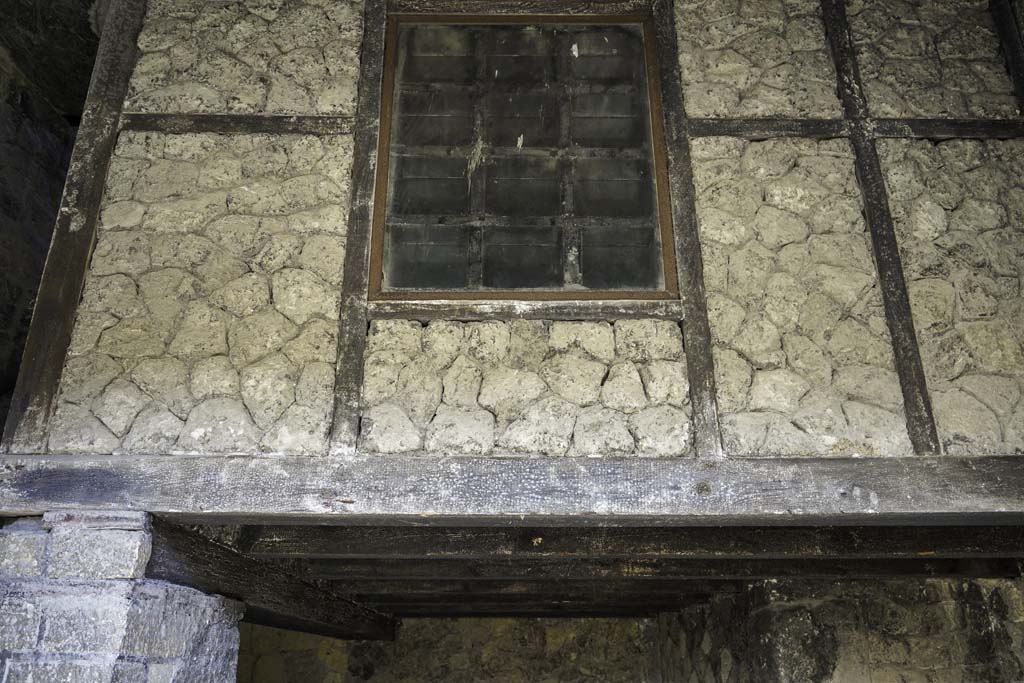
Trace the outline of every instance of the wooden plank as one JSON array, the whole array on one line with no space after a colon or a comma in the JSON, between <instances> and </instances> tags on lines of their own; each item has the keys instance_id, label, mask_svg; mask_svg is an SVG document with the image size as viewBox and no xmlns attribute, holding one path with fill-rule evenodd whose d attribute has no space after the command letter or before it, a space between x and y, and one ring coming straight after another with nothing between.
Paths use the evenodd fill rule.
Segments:
<instances>
[{"instance_id":1,"label":"wooden plank","mask_svg":"<svg viewBox=\"0 0 1024 683\"><path fill-rule=\"evenodd\" d=\"M1024 137L1024 120L1019 119L987 120L961 119L873 119L870 123L871 130L875 137L892 138L921 138L938 140L956 138L997 139L1012 139Z\"/></svg>"},{"instance_id":2,"label":"wooden plank","mask_svg":"<svg viewBox=\"0 0 1024 683\"><path fill-rule=\"evenodd\" d=\"M971 559L925 558L903 559L829 559L797 560L727 559L723 560L655 559L497 559L475 561L462 559L436 559L370 560L346 558L341 560L298 560L296 565L305 576L328 580L368 579L473 581L478 580L534 581L538 582L627 579L640 582L649 579L680 579L737 581L778 578L859 579L894 577L1019 577L1021 572L1018 558Z\"/></svg>"},{"instance_id":3,"label":"wooden plank","mask_svg":"<svg viewBox=\"0 0 1024 683\"><path fill-rule=\"evenodd\" d=\"M92 251L108 165L117 136L119 118L136 58L136 40L146 8L144 0L110 0L80 126L70 161L66 183L38 293L17 383L13 395L0 448L0 452L43 452L46 447L48 425L53 409L89 260Z\"/></svg>"},{"instance_id":4,"label":"wooden plank","mask_svg":"<svg viewBox=\"0 0 1024 683\"><path fill-rule=\"evenodd\" d=\"M392 617L363 606L346 597L289 574L276 565L247 557L185 528L155 520L153 525L151 557L146 570L147 578L163 580L242 601L246 604L245 620L254 623L339 638L393 639L397 625Z\"/></svg>"},{"instance_id":5,"label":"wooden plank","mask_svg":"<svg viewBox=\"0 0 1024 683\"><path fill-rule=\"evenodd\" d=\"M672 0L655 0L652 6L654 28L646 37L648 54L650 93L652 100L660 99L664 118L664 128L669 174L669 184L677 261L677 278L684 309L681 327L689 375L694 449L699 458L718 459L724 456L718 412L711 335L703 277L703 265L696 211L694 184L680 74L678 64L678 52Z\"/></svg>"},{"instance_id":6,"label":"wooden plank","mask_svg":"<svg viewBox=\"0 0 1024 683\"><path fill-rule=\"evenodd\" d=\"M1001 50L1013 83L1020 113L1024 113L1024 38L1021 33L1016 12L1011 0L990 0L989 8L994 20L995 26L1000 38Z\"/></svg>"},{"instance_id":7,"label":"wooden plank","mask_svg":"<svg viewBox=\"0 0 1024 683\"><path fill-rule=\"evenodd\" d=\"M551 599L598 600L622 593L639 594L705 595L715 593L736 592L745 590L749 583L711 579L647 578L640 580L630 578L618 579L576 579L569 581L533 581L489 579L462 580L410 579L358 579L347 578L336 581L319 581L323 586L337 586L361 601L383 600L396 600L407 597L424 600L429 598L439 602L460 596L491 595L529 597L533 599Z\"/></svg>"},{"instance_id":8,"label":"wooden plank","mask_svg":"<svg viewBox=\"0 0 1024 683\"><path fill-rule=\"evenodd\" d=\"M884 179L868 117L869 113L861 82L852 35L846 14L844 0L822 0L822 11L828 40L838 78L838 90L846 117L851 127L850 139L855 155L855 167L863 199L865 219L870 233L879 285L891 338L895 364L902 389L907 430L915 452L924 455L939 454L941 450L914 327L908 292L904 276Z\"/></svg>"},{"instance_id":9,"label":"wooden plank","mask_svg":"<svg viewBox=\"0 0 1024 683\"><path fill-rule=\"evenodd\" d=\"M168 114L132 113L123 114L121 129L175 134L198 133L251 134L258 133L328 135L353 133L355 118L351 116L290 116L223 114Z\"/></svg>"},{"instance_id":10,"label":"wooden plank","mask_svg":"<svg viewBox=\"0 0 1024 683\"><path fill-rule=\"evenodd\" d=\"M501 21L501 15L544 15L555 14L570 17L574 15L630 15L649 11L649 0L388 0L388 13L460 15L485 15L488 20Z\"/></svg>"},{"instance_id":11,"label":"wooden plank","mask_svg":"<svg viewBox=\"0 0 1024 683\"><path fill-rule=\"evenodd\" d=\"M368 303L368 318L373 319L410 319L424 321L443 319L470 321L522 319L561 320L603 320L612 321L620 319L653 318L680 321L683 317L683 303L677 300L595 301L506 301L486 300L468 301L436 300L432 301L374 301Z\"/></svg>"},{"instance_id":12,"label":"wooden plank","mask_svg":"<svg viewBox=\"0 0 1024 683\"><path fill-rule=\"evenodd\" d=\"M386 13L384 0L366 0L363 21L364 25L353 156L352 195L346 242L346 250L341 293L333 416L329 445L331 455L349 455L354 452L359 434L361 388L363 373L363 356L368 328L366 308L369 279L369 255L381 112L381 92L384 56Z\"/></svg>"},{"instance_id":13,"label":"wooden plank","mask_svg":"<svg viewBox=\"0 0 1024 683\"><path fill-rule=\"evenodd\" d=\"M814 138L819 139L841 137L848 134L848 127L846 121L839 119L792 119L770 118L744 119L715 119L689 118L687 122L690 137L710 137L723 136L738 137L750 140L762 140L783 137Z\"/></svg>"},{"instance_id":14,"label":"wooden plank","mask_svg":"<svg viewBox=\"0 0 1024 683\"><path fill-rule=\"evenodd\" d=\"M591 529L535 528L499 529L422 527L309 527L291 526L246 527L245 544L238 549L252 556L274 558L449 559L610 558L633 559L671 558L710 559L739 558L781 559L818 558L991 558L1024 556L1024 527L975 527L957 530L946 527L813 527L732 528L725 534L716 527L597 528Z\"/></svg>"},{"instance_id":15,"label":"wooden plank","mask_svg":"<svg viewBox=\"0 0 1024 683\"><path fill-rule=\"evenodd\" d=\"M25 516L56 509L143 510L200 523L298 523L475 526L660 526L955 525L1024 524L1024 468L1020 457L794 458L740 458L701 462L690 459L620 458L514 458L369 455L348 458L220 456L53 457L41 456L0 459L0 515Z\"/></svg>"}]
</instances>

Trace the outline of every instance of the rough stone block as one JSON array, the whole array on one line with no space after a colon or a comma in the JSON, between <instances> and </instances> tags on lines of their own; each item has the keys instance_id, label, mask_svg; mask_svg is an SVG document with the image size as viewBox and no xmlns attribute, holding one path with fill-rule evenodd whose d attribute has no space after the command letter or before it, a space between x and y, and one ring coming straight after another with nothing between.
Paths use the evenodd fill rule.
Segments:
<instances>
[{"instance_id":1,"label":"rough stone block","mask_svg":"<svg viewBox=\"0 0 1024 683\"><path fill-rule=\"evenodd\" d=\"M47 534L39 518L24 518L16 521L0 529L0 577L13 578L28 578L41 575L44 569Z\"/></svg>"},{"instance_id":2,"label":"rough stone block","mask_svg":"<svg viewBox=\"0 0 1024 683\"><path fill-rule=\"evenodd\" d=\"M151 538L149 532L106 529L100 530L73 527L55 529L50 533L46 574L50 578L107 579L137 578L143 575L150 556Z\"/></svg>"}]
</instances>

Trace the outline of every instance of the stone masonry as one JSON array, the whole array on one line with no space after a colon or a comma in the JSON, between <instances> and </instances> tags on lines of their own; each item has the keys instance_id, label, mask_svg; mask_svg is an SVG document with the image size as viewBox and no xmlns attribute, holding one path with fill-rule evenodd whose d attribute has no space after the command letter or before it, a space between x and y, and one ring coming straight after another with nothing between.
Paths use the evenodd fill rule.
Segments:
<instances>
[{"instance_id":1,"label":"stone masonry","mask_svg":"<svg viewBox=\"0 0 1024 683\"><path fill-rule=\"evenodd\" d=\"M463 323L437 320L425 326L415 321L374 321L369 332L363 390L362 446L368 451L386 453L421 451L458 455L519 454L558 456L680 456L690 451L689 389L680 328L675 322L652 320L621 320L614 323L523 321Z\"/></svg>"},{"instance_id":2,"label":"stone masonry","mask_svg":"<svg viewBox=\"0 0 1024 683\"><path fill-rule=\"evenodd\" d=\"M756 117L773 116L838 118L842 112L836 93L834 72L820 15L820 3L816 0L679 0L674 4L685 105L688 115L696 117Z\"/></svg>"},{"instance_id":3,"label":"stone masonry","mask_svg":"<svg viewBox=\"0 0 1024 683\"><path fill-rule=\"evenodd\" d=\"M849 6L850 22L858 52L858 59L871 114L882 117L1012 117L1019 114L1012 83L1006 69L987 0L946 0L939 2L924 0L854 0Z\"/></svg>"},{"instance_id":4,"label":"stone masonry","mask_svg":"<svg viewBox=\"0 0 1024 683\"><path fill-rule=\"evenodd\" d=\"M126 107L128 111L263 114L354 115L358 77L362 3L351 0L217 0L150 0L144 28L139 38L140 58L133 75Z\"/></svg>"},{"instance_id":5,"label":"stone masonry","mask_svg":"<svg viewBox=\"0 0 1024 683\"><path fill-rule=\"evenodd\" d=\"M1024 454L1024 310L1021 282L1024 275L1024 142L948 141L944 142L887 140L880 146L901 253L907 278L914 320L940 438L948 455Z\"/></svg>"},{"instance_id":6,"label":"stone masonry","mask_svg":"<svg viewBox=\"0 0 1024 683\"><path fill-rule=\"evenodd\" d=\"M912 451L902 415L902 394L893 363L891 346L853 167L852 153L846 141L782 139L752 142L728 138L706 138L692 141L698 214L715 359L718 402L727 452L733 455L910 455Z\"/></svg>"},{"instance_id":7,"label":"stone masonry","mask_svg":"<svg viewBox=\"0 0 1024 683\"><path fill-rule=\"evenodd\" d=\"M235 683L238 642L237 623L243 611L238 603L172 584L141 579L149 558L150 544L147 515L139 513L98 513L74 512L19 519L0 529L0 683Z\"/></svg>"},{"instance_id":8,"label":"stone masonry","mask_svg":"<svg viewBox=\"0 0 1024 683\"><path fill-rule=\"evenodd\" d=\"M332 412L339 290L344 254L349 196L350 136L166 135L125 132L119 140L109 174L98 237L61 384L58 408L51 424L49 448L54 453L323 453Z\"/></svg>"}]
</instances>

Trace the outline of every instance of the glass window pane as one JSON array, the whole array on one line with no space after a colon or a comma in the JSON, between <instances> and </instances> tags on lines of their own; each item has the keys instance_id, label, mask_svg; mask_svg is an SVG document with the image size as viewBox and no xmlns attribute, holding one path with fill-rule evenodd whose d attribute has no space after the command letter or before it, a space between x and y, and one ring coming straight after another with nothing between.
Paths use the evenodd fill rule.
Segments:
<instances>
[{"instance_id":1,"label":"glass window pane","mask_svg":"<svg viewBox=\"0 0 1024 683\"><path fill-rule=\"evenodd\" d=\"M451 226L415 226L393 225L389 227L388 254L385 264L385 279L391 286L401 288L449 289L466 287L468 280L468 264L469 242L467 230Z\"/></svg>"},{"instance_id":2,"label":"glass window pane","mask_svg":"<svg viewBox=\"0 0 1024 683\"><path fill-rule=\"evenodd\" d=\"M483 233L483 283L485 287L498 288L540 287L549 288L562 286L563 272L557 227L544 227L516 226L507 228L486 228Z\"/></svg>"}]
</instances>

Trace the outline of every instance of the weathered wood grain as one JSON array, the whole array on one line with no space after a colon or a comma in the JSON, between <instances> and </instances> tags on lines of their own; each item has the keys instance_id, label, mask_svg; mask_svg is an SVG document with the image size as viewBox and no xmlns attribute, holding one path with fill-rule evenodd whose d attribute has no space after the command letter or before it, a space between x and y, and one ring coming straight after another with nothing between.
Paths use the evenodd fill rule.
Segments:
<instances>
[{"instance_id":1,"label":"weathered wood grain","mask_svg":"<svg viewBox=\"0 0 1024 683\"><path fill-rule=\"evenodd\" d=\"M731 528L727 534L714 527L597 528L591 529L528 528L487 528L294 526L246 527L245 542L238 550L254 556L271 558L434 559L462 559L467 560L532 558L709 559L836 559L987 558L1024 557L1024 527L976 527L960 529L945 527L807 527Z\"/></svg>"},{"instance_id":2,"label":"weathered wood grain","mask_svg":"<svg viewBox=\"0 0 1024 683\"><path fill-rule=\"evenodd\" d=\"M199 457L28 457L0 459L0 515L32 515L55 509L144 510L203 523L295 523L552 526L700 525L779 526L834 525L975 525L1024 523L1024 461L1018 456L984 457L835 458L773 458L702 461L691 459L615 459L377 456L346 458L221 456Z\"/></svg>"},{"instance_id":3,"label":"weathered wood grain","mask_svg":"<svg viewBox=\"0 0 1024 683\"><path fill-rule=\"evenodd\" d=\"M1003 56L1013 83L1019 109L1024 113L1024 38L1021 34L1015 10L1011 0L990 0L989 8L994 20L995 27L999 35Z\"/></svg>"},{"instance_id":4,"label":"weathered wood grain","mask_svg":"<svg viewBox=\"0 0 1024 683\"><path fill-rule=\"evenodd\" d=\"M296 116L217 114L158 114L126 113L122 116L121 129L176 134L200 133L251 134L255 133L328 135L353 133L356 118L349 116Z\"/></svg>"},{"instance_id":5,"label":"weathered wood grain","mask_svg":"<svg viewBox=\"0 0 1024 683\"><path fill-rule=\"evenodd\" d=\"M846 121L839 119L783 119L779 118L729 119L689 118L687 121L690 137L709 137L722 136L739 137L750 140L760 140L783 137L816 138L828 138L841 137L848 134L848 127Z\"/></svg>"},{"instance_id":6,"label":"weathered wood grain","mask_svg":"<svg viewBox=\"0 0 1024 683\"><path fill-rule=\"evenodd\" d=\"M45 451L48 423L52 413L90 257L94 244L98 217L109 161L117 138L119 118L136 58L136 40L148 4L143 0L112 0L108 7L79 130L69 166L67 179L38 293L20 370L0 446L0 452Z\"/></svg>"},{"instance_id":7,"label":"weathered wood grain","mask_svg":"<svg viewBox=\"0 0 1024 683\"><path fill-rule=\"evenodd\" d=\"M678 48L672 1L656 0L653 4L653 35L648 37L648 49L654 53L647 58L656 63L657 78L651 78L651 97L660 99L664 118L664 130L669 172L669 183L680 295L685 307L681 327L689 375L694 449L699 458L716 459L724 456L717 403L711 333L704 286L702 259L686 118L678 62Z\"/></svg>"},{"instance_id":8,"label":"weathered wood grain","mask_svg":"<svg viewBox=\"0 0 1024 683\"><path fill-rule=\"evenodd\" d=\"M1010 139L1024 137L1024 119L983 120L963 119L883 119L870 120L870 129L876 138L914 138L939 139L962 138L989 139Z\"/></svg>"},{"instance_id":9,"label":"weathered wood grain","mask_svg":"<svg viewBox=\"0 0 1024 683\"><path fill-rule=\"evenodd\" d=\"M869 119L869 111L862 84L852 35L843 0L821 0L822 12L831 53L838 79L838 92L850 130L850 141L855 154L854 163L863 201L865 219L870 234L879 286L891 339L895 364L902 390L907 431L916 454L937 455L941 450L915 331L909 298L888 200L888 194Z\"/></svg>"},{"instance_id":10,"label":"weathered wood grain","mask_svg":"<svg viewBox=\"0 0 1024 683\"><path fill-rule=\"evenodd\" d=\"M440 319L469 321L523 319L558 320L603 320L612 321L622 319L649 318L679 320L683 319L683 303L677 300L593 301L496 301L486 300L468 301L436 300L432 301L376 301L368 303L368 318L373 319L411 319L425 321Z\"/></svg>"},{"instance_id":11,"label":"weathered wood grain","mask_svg":"<svg viewBox=\"0 0 1024 683\"><path fill-rule=\"evenodd\" d=\"M334 592L288 574L275 565L247 557L187 529L157 520L153 524L151 556L146 571L147 578L163 580L239 600L246 605L244 620L254 623L339 638L393 639L397 625L392 617L363 606Z\"/></svg>"}]
</instances>

